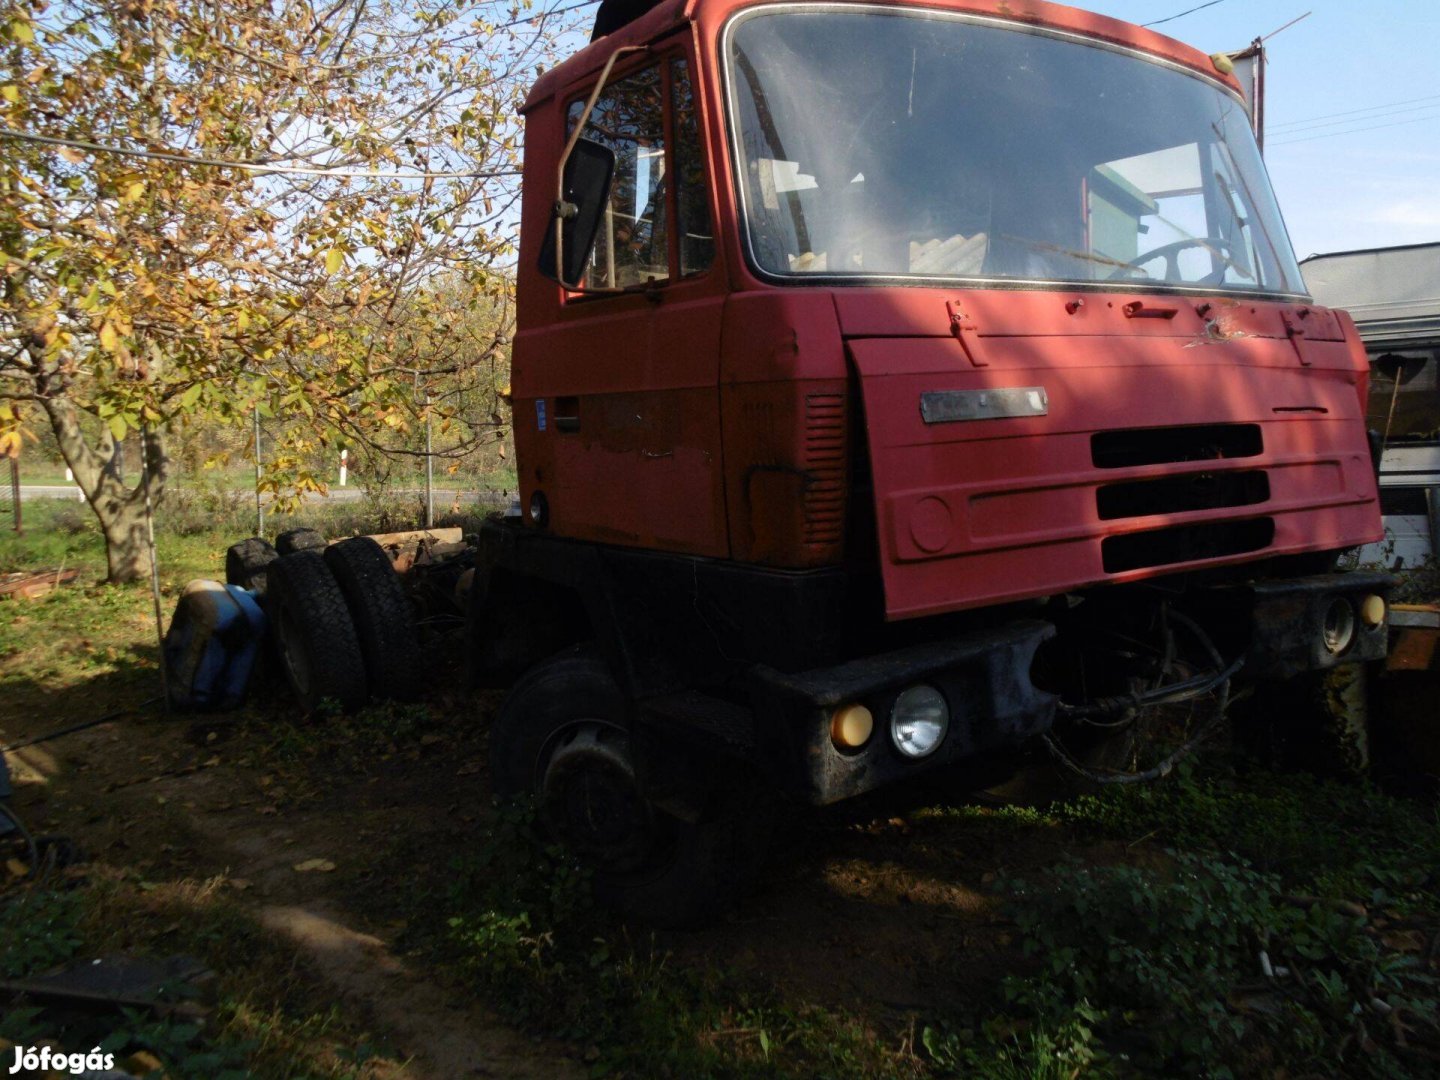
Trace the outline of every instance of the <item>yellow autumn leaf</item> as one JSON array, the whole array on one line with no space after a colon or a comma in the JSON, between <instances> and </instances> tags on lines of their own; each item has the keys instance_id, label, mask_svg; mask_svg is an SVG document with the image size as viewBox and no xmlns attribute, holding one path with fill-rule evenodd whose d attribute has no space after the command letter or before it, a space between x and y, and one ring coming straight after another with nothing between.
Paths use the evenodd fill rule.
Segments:
<instances>
[{"instance_id":1,"label":"yellow autumn leaf","mask_svg":"<svg viewBox=\"0 0 1440 1080\"><path fill-rule=\"evenodd\" d=\"M117 350L118 342L118 336L115 328L113 324L107 321L102 326L99 333L99 338L101 346L107 351L113 353Z\"/></svg>"},{"instance_id":2,"label":"yellow autumn leaf","mask_svg":"<svg viewBox=\"0 0 1440 1080\"><path fill-rule=\"evenodd\" d=\"M34 31L29 23L23 19L17 17L9 25L9 35L13 41L24 44L34 44Z\"/></svg>"},{"instance_id":3,"label":"yellow autumn leaf","mask_svg":"<svg viewBox=\"0 0 1440 1080\"><path fill-rule=\"evenodd\" d=\"M145 193L145 185L143 181L136 181L128 186L122 196L122 201L127 202L132 202L137 200Z\"/></svg>"},{"instance_id":4,"label":"yellow autumn leaf","mask_svg":"<svg viewBox=\"0 0 1440 1080\"><path fill-rule=\"evenodd\" d=\"M336 274L343 268L344 262L344 254L343 250L337 247L328 250L325 261L325 266L327 274L332 275Z\"/></svg>"},{"instance_id":5,"label":"yellow autumn leaf","mask_svg":"<svg viewBox=\"0 0 1440 1080\"><path fill-rule=\"evenodd\" d=\"M12 103L19 103L21 99L20 88L14 84L7 84L0 87L0 95L6 100Z\"/></svg>"},{"instance_id":6,"label":"yellow autumn leaf","mask_svg":"<svg viewBox=\"0 0 1440 1080\"><path fill-rule=\"evenodd\" d=\"M321 332L309 341L307 347L313 349L319 349L329 343L330 339L330 334L326 332Z\"/></svg>"}]
</instances>

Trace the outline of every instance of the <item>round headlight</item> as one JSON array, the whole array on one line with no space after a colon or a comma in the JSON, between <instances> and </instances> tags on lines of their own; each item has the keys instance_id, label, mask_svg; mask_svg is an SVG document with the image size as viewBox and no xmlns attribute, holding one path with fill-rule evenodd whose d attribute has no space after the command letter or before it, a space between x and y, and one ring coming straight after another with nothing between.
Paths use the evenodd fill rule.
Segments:
<instances>
[{"instance_id":1,"label":"round headlight","mask_svg":"<svg viewBox=\"0 0 1440 1080\"><path fill-rule=\"evenodd\" d=\"M1325 647L1331 654L1339 654L1345 651L1353 641L1355 630L1355 614L1348 599L1337 598L1328 607L1325 613L1322 633Z\"/></svg>"},{"instance_id":2,"label":"round headlight","mask_svg":"<svg viewBox=\"0 0 1440 1080\"><path fill-rule=\"evenodd\" d=\"M943 740L948 729L949 709L943 696L935 688L925 685L917 685L902 692L893 706L890 719L891 738L898 750L907 757L916 758L924 757L935 751Z\"/></svg>"}]
</instances>

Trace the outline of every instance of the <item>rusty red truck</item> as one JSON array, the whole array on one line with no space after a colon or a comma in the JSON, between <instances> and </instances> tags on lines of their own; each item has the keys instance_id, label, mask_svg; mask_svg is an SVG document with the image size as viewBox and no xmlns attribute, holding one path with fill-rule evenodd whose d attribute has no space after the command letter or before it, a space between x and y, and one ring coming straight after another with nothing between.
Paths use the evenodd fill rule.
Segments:
<instances>
[{"instance_id":1,"label":"rusty red truck","mask_svg":"<svg viewBox=\"0 0 1440 1080\"><path fill-rule=\"evenodd\" d=\"M1159 776L1222 714L1232 686L1276 683L1385 655L1387 578L1335 570L1338 553L1381 536L1373 447L1363 424L1368 365L1352 320L1307 296L1229 65L1157 33L1078 10L1029 0L892 0L888 2L667 0L610 29L537 81L525 105L525 162L512 389L521 514L484 528L471 610L471 654L477 683L511 687L491 729L491 766L497 792L534 795L545 819L595 870L597 889L622 910L672 924L712 915L743 881L764 843L758 808L788 799L815 806L939 777L959 788L992 784L1036 756L1088 776L1135 775L1134 728L1157 706L1204 702L1205 710L1147 770Z\"/></svg>"}]
</instances>

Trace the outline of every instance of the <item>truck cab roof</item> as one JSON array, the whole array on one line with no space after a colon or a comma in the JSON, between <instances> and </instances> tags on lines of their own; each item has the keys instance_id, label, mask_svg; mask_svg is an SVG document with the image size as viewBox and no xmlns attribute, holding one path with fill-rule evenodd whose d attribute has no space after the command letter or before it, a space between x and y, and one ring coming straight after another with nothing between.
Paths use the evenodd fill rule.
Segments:
<instances>
[{"instance_id":1,"label":"truck cab roof","mask_svg":"<svg viewBox=\"0 0 1440 1080\"><path fill-rule=\"evenodd\" d=\"M1200 73L1239 94L1241 84L1231 75L1218 69L1210 56L1168 36L1092 12L1039 0L882 0L827 0L827 7L853 3L857 6L940 10L1037 26L1051 30L1092 38L1140 51ZM665 0L615 32L595 40L557 66L543 73L533 86L521 110L527 112L562 89L583 82L600 71L616 49L628 46L644 46L661 38L687 22L715 33L733 13L758 6L794 5L798 0Z\"/></svg>"}]
</instances>

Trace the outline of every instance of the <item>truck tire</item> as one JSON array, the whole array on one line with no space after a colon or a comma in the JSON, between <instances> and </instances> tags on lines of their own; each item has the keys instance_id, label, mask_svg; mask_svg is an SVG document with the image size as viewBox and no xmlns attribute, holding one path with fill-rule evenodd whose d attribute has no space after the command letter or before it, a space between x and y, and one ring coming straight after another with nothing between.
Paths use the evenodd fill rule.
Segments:
<instances>
[{"instance_id":1,"label":"truck tire","mask_svg":"<svg viewBox=\"0 0 1440 1080\"><path fill-rule=\"evenodd\" d=\"M300 551L323 549L327 543L323 534L313 528L295 528L277 534L275 546L278 553L283 556Z\"/></svg>"},{"instance_id":2,"label":"truck tire","mask_svg":"<svg viewBox=\"0 0 1440 1080\"><path fill-rule=\"evenodd\" d=\"M308 712L316 710L326 699L338 702L347 712L362 706L366 699L366 676L358 639L341 591L320 553L301 551L283 555L269 566L268 577L269 616L281 667L297 697Z\"/></svg>"},{"instance_id":3,"label":"truck tire","mask_svg":"<svg viewBox=\"0 0 1440 1080\"><path fill-rule=\"evenodd\" d=\"M343 595L358 638L372 697L413 702L419 695L423 662L415 630L411 604L389 557L375 540L361 536L343 540L327 547L322 556Z\"/></svg>"},{"instance_id":4,"label":"truck tire","mask_svg":"<svg viewBox=\"0 0 1440 1080\"><path fill-rule=\"evenodd\" d=\"M1281 682L1261 683L1236 716L1237 723L1250 730L1241 733L1247 743L1280 768L1305 770L1329 778L1358 780L1368 776L1370 764L1368 681L1365 664L1347 664L1322 672L1305 673Z\"/></svg>"},{"instance_id":5,"label":"truck tire","mask_svg":"<svg viewBox=\"0 0 1440 1080\"><path fill-rule=\"evenodd\" d=\"M259 595L264 595L267 587L267 567L279 557L275 548L262 538L253 537L233 545L227 550L225 559L226 583L250 590Z\"/></svg>"},{"instance_id":6,"label":"truck tire","mask_svg":"<svg viewBox=\"0 0 1440 1080\"><path fill-rule=\"evenodd\" d=\"M534 667L515 685L499 710L491 729L489 758L494 791L504 797L534 797L543 822L592 869L596 900L625 916L665 929L704 926L728 908L760 866L768 837L769 818L752 792L739 786L720 792L695 822L682 821L648 802L635 782L625 700L605 664L587 647L572 649Z\"/></svg>"}]
</instances>

